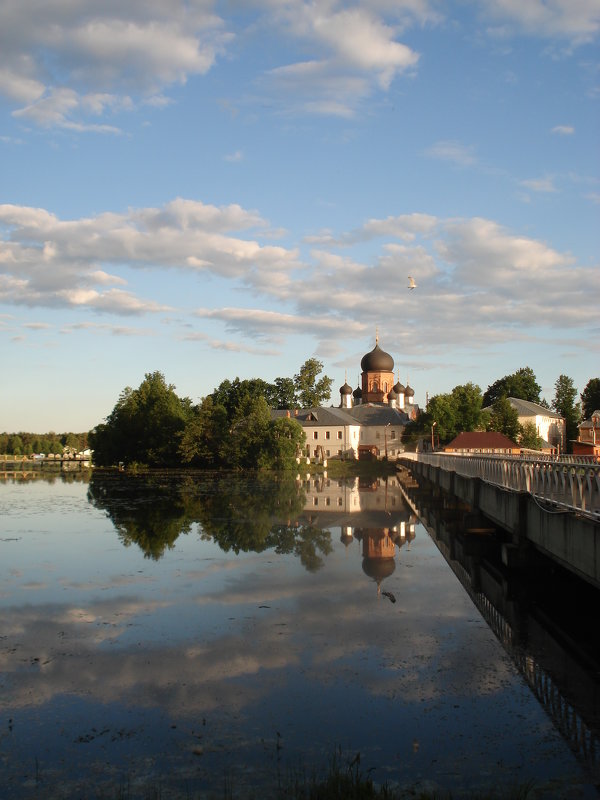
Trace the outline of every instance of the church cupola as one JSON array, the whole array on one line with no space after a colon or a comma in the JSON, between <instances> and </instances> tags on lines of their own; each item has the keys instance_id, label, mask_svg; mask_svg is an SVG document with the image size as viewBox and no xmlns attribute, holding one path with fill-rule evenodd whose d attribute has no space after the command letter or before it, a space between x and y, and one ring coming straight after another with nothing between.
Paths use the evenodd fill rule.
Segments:
<instances>
[{"instance_id":1,"label":"church cupola","mask_svg":"<svg viewBox=\"0 0 600 800\"><path fill-rule=\"evenodd\" d=\"M361 361L362 375L362 403L387 403L388 395L393 386L394 380L394 362L392 356L380 348L377 334L375 348L363 356Z\"/></svg>"},{"instance_id":2,"label":"church cupola","mask_svg":"<svg viewBox=\"0 0 600 800\"><path fill-rule=\"evenodd\" d=\"M352 387L348 384L346 378L344 385L340 389L340 397L341 395L340 406L342 408L351 408L353 404L353 400Z\"/></svg>"},{"instance_id":3,"label":"church cupola","mask_svg":"<svg viewBox=\"0 0 600 800\"><path fill-rule=\"evenodd\" d=\"M406 386L402 385L399 379L393 388L397 396L397 406L400 410L404 410Z\"/></svg>"}]
</instances>

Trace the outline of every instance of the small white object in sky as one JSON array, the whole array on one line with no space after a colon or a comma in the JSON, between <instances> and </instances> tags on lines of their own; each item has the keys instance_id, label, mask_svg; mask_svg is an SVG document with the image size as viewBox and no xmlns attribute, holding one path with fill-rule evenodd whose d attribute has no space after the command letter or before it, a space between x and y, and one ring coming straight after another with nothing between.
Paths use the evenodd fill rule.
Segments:
<instances>
[{"instance_id":1,"label":"small white object in sky","mask_svg":"<svg viewBox=\"0 0 600 800\"><path fill-rule=\"evenodd\" d=\"M416 288L418 286L417 285L413 277L409 276L408 277L409 283L408 288L411 289L411 290Z\"/></svg>"}]
</instances>

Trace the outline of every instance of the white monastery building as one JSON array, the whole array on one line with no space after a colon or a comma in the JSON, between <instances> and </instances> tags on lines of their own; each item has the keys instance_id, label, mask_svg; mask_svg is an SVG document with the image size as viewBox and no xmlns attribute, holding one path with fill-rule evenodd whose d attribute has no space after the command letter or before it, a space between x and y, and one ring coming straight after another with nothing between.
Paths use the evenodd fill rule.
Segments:
<instances>
[{"instance_id":1,"label":"white monastery building","mask_svg":"<svg viewBox=\"0 0 600 800\"><path fill-rule=\"evenodd\" d=\"M414 391L410 386L404 386L398 381L394 385L394 361L391 355L380 349L377 336L374 349L362 357L361 364L361 385L353 391L346 381L340 389L340 407L319 407L306 409L282 410L272 411L273 417L292 416L303 426L306 435L305 456L318 459L339 458L386 458L395 460L404 450L401 440L404 429L409 421L416 419L421 410L413 403Z\"/></svg>"}]
</instances>

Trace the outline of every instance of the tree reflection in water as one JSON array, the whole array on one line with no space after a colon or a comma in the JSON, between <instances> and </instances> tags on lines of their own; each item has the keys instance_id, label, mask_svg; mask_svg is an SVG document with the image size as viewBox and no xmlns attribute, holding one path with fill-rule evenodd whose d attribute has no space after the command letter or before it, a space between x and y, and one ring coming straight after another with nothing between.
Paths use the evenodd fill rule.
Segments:
<instances>
[{"instance_id":1,"label":"tree reflection in water","mask_svg":"<svg viewBox=\"0 0 600 800\"><path fill-rule=\"evenodd\" d=\"M193 473L165 472L130 474L96 471L91 477L88 490L89 501L97 508L104 510L114 525L120 540L127 547L136 543L147 558L158 560L173 546L180 535L190 533L196 523L202 538L211 539L225 552L262 552L272 548L277 554L295 554L308 571L317 571L323 564L323 557L332 552L331 531L313 525L296 522L304 507L305 495L293 476L282 474L258 474L248 477L230 473Z\"/></svg>"}]
</instances>

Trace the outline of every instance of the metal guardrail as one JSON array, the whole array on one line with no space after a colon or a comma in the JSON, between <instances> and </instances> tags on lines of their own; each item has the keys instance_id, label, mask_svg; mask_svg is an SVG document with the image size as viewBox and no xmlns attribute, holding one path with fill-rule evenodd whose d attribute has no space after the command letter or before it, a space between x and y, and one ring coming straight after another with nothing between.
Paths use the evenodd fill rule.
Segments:
<instances>
[{"instance_id":1,"label":"metal guardrail","mask_svg":"<svg viewBox=\"0 0 600 800\"><path fill-rule=\"evenodd\" d=\"M538 498L570 510L581 512L600 518L600 463L588 457L581 457L539 458L514 456L431 453L404 454L415 460L467 477L476 478L514 491L527 492Z\"/></svg>"}]
</instances>

